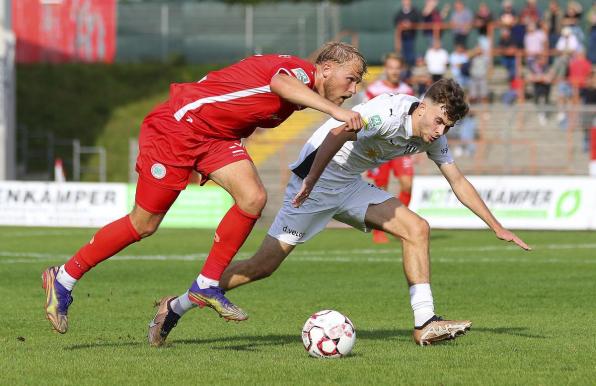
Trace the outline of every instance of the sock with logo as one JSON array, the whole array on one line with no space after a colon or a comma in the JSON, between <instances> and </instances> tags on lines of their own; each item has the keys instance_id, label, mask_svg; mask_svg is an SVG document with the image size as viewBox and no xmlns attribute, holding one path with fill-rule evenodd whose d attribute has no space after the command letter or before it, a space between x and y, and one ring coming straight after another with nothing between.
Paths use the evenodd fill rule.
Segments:
<instances>
[{"instance_id":1,"label":"sock with logo","mask_svg":"<svg viewBox=\"0 0 596 386\"><path fill-rule=\"evenodd\" d=\"M414 320L415 327L422 326L427 321L435 315L434 310L434 304L431 289L429 283L425 283L421 284L414 284L409 288L411 305L414 313Z\"/></svg>"},{"instance_id":2,"label":"sock with logo","mask_svg":"<svg viewBox=\"0 0 596 386\"><path fill-rule=\"evenodd\" d=\"M134 228L128 215L109 224L100 229L93 237L90 242L85 245L69 260L65 263L64 269L69 276L77 280L81 278L84 274L96 265L114 255L127 246L142 239Z\"/></svg>"},{"instance_id":3,"label":"sock with logo","mask_svg":"<svg viewBox=\"0 0 596 386\"><path fill-rule=\"evenodd\" d=\"M223 218L216 230L213 245L208 256L201 272L201 276L218 282L222 274L245 241L260 216L248 214L242 211L237 205L233 205Z\"/></svg>"},{"instance_id":4,"label":"sock with logo","mask_svg":"<svg viewBox=\"0 0 596 386\"><path fill-rule=\"evenodd\" d=\"M65 268L65 264L59 267L58 275L57 273L56 278L56 279L63 287L69 291L71 291L78 280L73 277L66 272Z\"/></svg>"},{"instance_id":5,"label":"sock with logo","mask_svg":"<svg viewBox=\"0 0 596 386\"><path fill-rule=\"evenodd\" d=\"M195 307L197 307L197 305L191 302L188 296L188 290L185 293L176 298L171 301L169 305L171 310L179 316L183 316L186 312Z\"/></svg>"},{"instance_id":6,"label":"sock with logo","mask_svg":"<svg viewBox=\"0 0 596 386\"><path fill-rule=\"evenodd\" d=\"M398 198L401 203L406 206L409 206L409 204L411 200L411 193L409 193L404 191L400 192L400 193Z\"/></svg>"}]
</instances>

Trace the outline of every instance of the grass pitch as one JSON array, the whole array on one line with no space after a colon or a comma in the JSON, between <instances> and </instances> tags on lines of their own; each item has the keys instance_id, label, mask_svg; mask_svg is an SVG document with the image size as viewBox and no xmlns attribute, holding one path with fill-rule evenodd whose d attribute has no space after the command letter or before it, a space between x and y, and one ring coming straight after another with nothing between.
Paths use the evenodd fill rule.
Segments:
<instances>
[{"instance_id":1,"label":"grass pitch","mask_svg":"<svg viewBox=\"0 0 596 386\"><path fill-rule=\"evenodd\" d=\"M496 239L490 231L433 231L431 245L434 299L437 313L449 318L470 318L474 324L470 333L455 341L428 347L417 347L411 340L412 317L407 287L402 273L399 242L379 246L371 244L369 235L352 230L327 230L307 244L296 249L273 277L229 292L230 298L250 313L248 322L226 324L211 310L192 310L183 318L168 339L169 345L159 349L148 347L145 330L155 311L151 303L165 294L181 294L194 279L209 248L212 231L162 229L155 236L134 245L92 270L76 287L70 313L70 331L65 335L53 334L44 316L44 296L39 275L46 266L62 263L94 233L89 229L4 228L0 228L0 294L3 298L0 328L0 384L146 384L254 384L315 385L346 384L542 384L594 384L596 355L594 328L596 324L596 232L518 232L535 249L528 253ZM328 307L349 315L357 329L357 341L352 356L338 360L318 360L309 357L301 345L300 330L309 314ZM265 231L256 229L237 258L247 258L259 245Z\"/></svg>"}]
</instances>

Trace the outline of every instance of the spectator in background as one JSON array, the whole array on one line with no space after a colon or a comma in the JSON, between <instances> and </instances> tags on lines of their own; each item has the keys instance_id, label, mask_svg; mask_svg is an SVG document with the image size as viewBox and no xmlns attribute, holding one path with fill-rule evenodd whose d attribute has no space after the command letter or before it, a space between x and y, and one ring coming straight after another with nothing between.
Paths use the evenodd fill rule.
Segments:
<instances>
[{"instance_id":1,"label":"spectator in background","mask_svg":"<svg viewBox=\"0 0 596 386\"><path fill-rule=\"evenodd\" d=\"M549 72L549 61L547 55L538 55L535 61L528 65L529 72L527 79L533 86L533 96L534 102L538 107L543 100L544 105L549 104L549 99L551 87L551 76ZM546 125L547 119L545 109L539 109L538 116L538 120L542 126Z\"/></svg>"},{"instance_id":2,"label":"spectator in background","mask_svg":"<svg viewBox=\"0 0 596 386\"><path fill-rule=\"evenodd\" d=\"M402 55L407 65L412 67L415 63L416 55L415 47L417 30L412 26L420 21L420 14L416 7L412 5L412 0L402 0L402 7L395 16L394 21L395 28L399 27L402 29L400 38L401 40L401 47Z\"/></svg>"},{"instance_id":3,"label":"spectator in background","mask_svg":"<svg viewBox=\"0 0 596 386\"><path fill-rule=\"evenodd\" d=\"M589 28L588 57L592 64L596 64L596 1L593 1L591 9L588 13L587 18L589 24Z\"/></svg>"},{"instance_id":4,"label":"spectator in background","mask_svg":"<svg viewBox=\"0 0 596 386\"><path fill-rule=\"evenodd\" d=\"M584 35L580 25L583 11L581 4L575 1L568 1L567 5L563 20L563 25L569 27L580 43L584 42Z\"/></svg>"},{"instance_id":5,"label":"spectator in background","mask_svg":"<svg viewBox=\"0 0 596 386\"><path fill-rule=\"evenodd\" d=\"M415 66L412 68L412 72L411 81L414 86L416 94L421 97L425 93L427 89L432 83L432 77L430 72L424 60L424 57L419 57L417 58Z\"/></svg>"},{"instance_id":6,"label":"spectator in background","mask_svg":"<svg viewBox=\"0 0 596 386\"><path fill-rule=\"evenodd\" d=\"M474 17L473 13L465 6L462 0L456 0L454 3L454 10L451 19L452 28L454 35L454 45L463 45L465 49L467 46L467 39L470 31L473 25Z\"/></svg>"},{"instance_id":7,"label":"spectator in background","mask_svg":"<svg viewBox=\"0 0 596 386\"><path fill-rule=\"evenodd\" d=\"M517 15L513 7L513 4L511 0L504 0L502 4L502 8L499 20L503 27L506 27L510 29L516 24L517 20Z\"/></svg>"},{"instance_id":8,"label":"spectator in background","mask_svg":"<svg viewBox=\"0 0 596 386\"><path fill-rule=\"evenodd\" d=\"M451 74L456 82L464 89L468 88L469 72L469 61L470 59L465 47L463 44L457 44L454 51L449 57L450 70Z\"/></svg>"},{"instance_id":9,"label":"spectator in background","mask_svg":"<svg viewBox=\"0 0 596 386\"><path fill-rule=\"evenodd\" d=\"M555 46L560 35L561 31L563 16L562 10L560 8L557 0L550 0L548 8L544 14L543 21L545 27L548 35L549 43L549 48L553 49Z\"/></svg>"},{"instance_id":10,"label":"spectator in background","mask_svg":"<svg viewBox=\"0 0 596 386\"><path fill-rule=\"evenodd\" d=\"M524 49L528 66L532 66L532 63L538 55L542 55L548 48L547 34L532 21L527 24L527 30L524 39Z\"/></svg>"},{"instance_id":11,"label":"spectator in background","mask_svg":"<svg viewBox=\"0 0 596 386\"><path fill-rule=\"evenodd\" d=\"M540 20L540 12L537 6L536 0L527 0L526 5L520 13L520 21L524 24L529 25L527 24L531 23L537 24Z\"/></svg>"},{"instance_id":12,"label":"spectator in background","mask_svg":"<svg viewBox=\"0 0 596 386\"><path fill-rule=\"evenodd\" d=\"M447 71L447 66L449 62L449 55L447 51L441 47L441 42L439 39L435 39L432 47L428 49L425 55L425 62L432 77L432 81L433 83L443 78Z\"/></svg>"},{"instance_id":13,"label":"spectator in background","mask_svg":"<svg viewBox=\"0 0 596 386\"><path fill-rule=\"evenodd\" d=\"M500 30L501 35L498 46L501 56L501 63L506 69L508 73L508 79L509 81L513 80L516 76L516 60L515 56L517 51L517 48L511 36L510 29L504 28Z\"/></svg>"},{"instance_id":14,"label":"spectator in background","mask_svg":"<svg viewBox=\"0 0 596 386\"><path fill-rule=\"evenodd\" d=\"M439 2L438 0L425 0L425 3L421 13L421 20L422 22L440 26L441 23L448 13L450 6L448 2L445 6L441 11L438 6ZM424 33L425 41L427 47L431 46L434 38L434 32L432 28L428 29L425 29L423 33ZM438 37L440 38L441 34L440 28Z\"/></svg>"},{"instance_id":15,"label":"spectator in background","mask_svg":"<svg viewBox=\"0 0 596 386\"><path fill-rule=\"evenodd\" d=\"M470 68L469 94L470 102L473 103L487 103L489 94L487 77L488 73L489 58L485 53L479 43L478 47L471 51Z\"/></svg>"},{"instance_id":16,"label":"spectator in background","mask_svg":"<svg viewBox=\"0 0 596 386\"><path fill-rule=\"evenodd\" d=\"M569 82L572 88L574 102L579 103L586 91L592 71L592 66L589 60L587 60L585 53L583 49L579 49L572 56L569 63Z\"/></svg>"},{"instance_id":17,"label":"spectator in background","mask_svg":"<svg viewBox=\"0 0 596 386\"><path fill-rule=\"evenodd\" d=\"M481 2L478 9L474 19L474 25L478 30L478 40L479 44L483 51L488 52L490 48L491 43L488 37L488 25L492 22L493 18L492 14L489 7L485 2Z\"/></svg>"}]
</instances>

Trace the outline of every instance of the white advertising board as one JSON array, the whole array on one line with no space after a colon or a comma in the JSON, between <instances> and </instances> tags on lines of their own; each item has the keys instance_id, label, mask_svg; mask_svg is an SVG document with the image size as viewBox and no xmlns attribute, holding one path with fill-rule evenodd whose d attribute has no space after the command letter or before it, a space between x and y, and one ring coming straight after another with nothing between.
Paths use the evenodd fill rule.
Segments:
<instances>
[{"instance_id":1,"label":"white advertising board","mask_svg":"<svg viewBox=\"0 0 596 386\"><path fill-rule=\"evenodd\" d=\"M99 227L116 219L123 216L127 213L127 185L118 183L64 183L40 182L0 181L0 225L45 226L88 227Z\"/></svg>"},{"instance_id":2,"label":"white advertising board","mask_svg":"<svg viewBox=\"0 0 596 386\"><path fill-rule=\"evenodd\" d=\"M468 177L495 216L505 227L513 229L546 229L575 230L596 229L596 178L586 177L560 176L553 177L541 176L474 176ZM428 221L432 227L463 229L486 228L485 224L468 209L459 202L444 177L416 176L414 180L413 194L410 208Z\"/></svg>"}]
</instances>

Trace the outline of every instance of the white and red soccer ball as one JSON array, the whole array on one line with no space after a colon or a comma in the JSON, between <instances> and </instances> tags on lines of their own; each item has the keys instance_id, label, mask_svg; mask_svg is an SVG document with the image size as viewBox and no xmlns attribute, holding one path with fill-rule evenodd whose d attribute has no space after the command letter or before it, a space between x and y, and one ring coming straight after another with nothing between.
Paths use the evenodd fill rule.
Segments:
<instances>
[{"instance_id":1,"label":"white and red soccer ball","mask_svg":"<svg viewBox=\"0 0 596 386\"><path fill-rule=\"evenodd\" d=\"M322 310L310 316L306 322L302 330L302 339L305 348L312 357L321 358L339 358L347 355L352 351L356 338L356 334L354 326L350 319L339 312L332 310Z\"/></svg>"}]
</instances>

